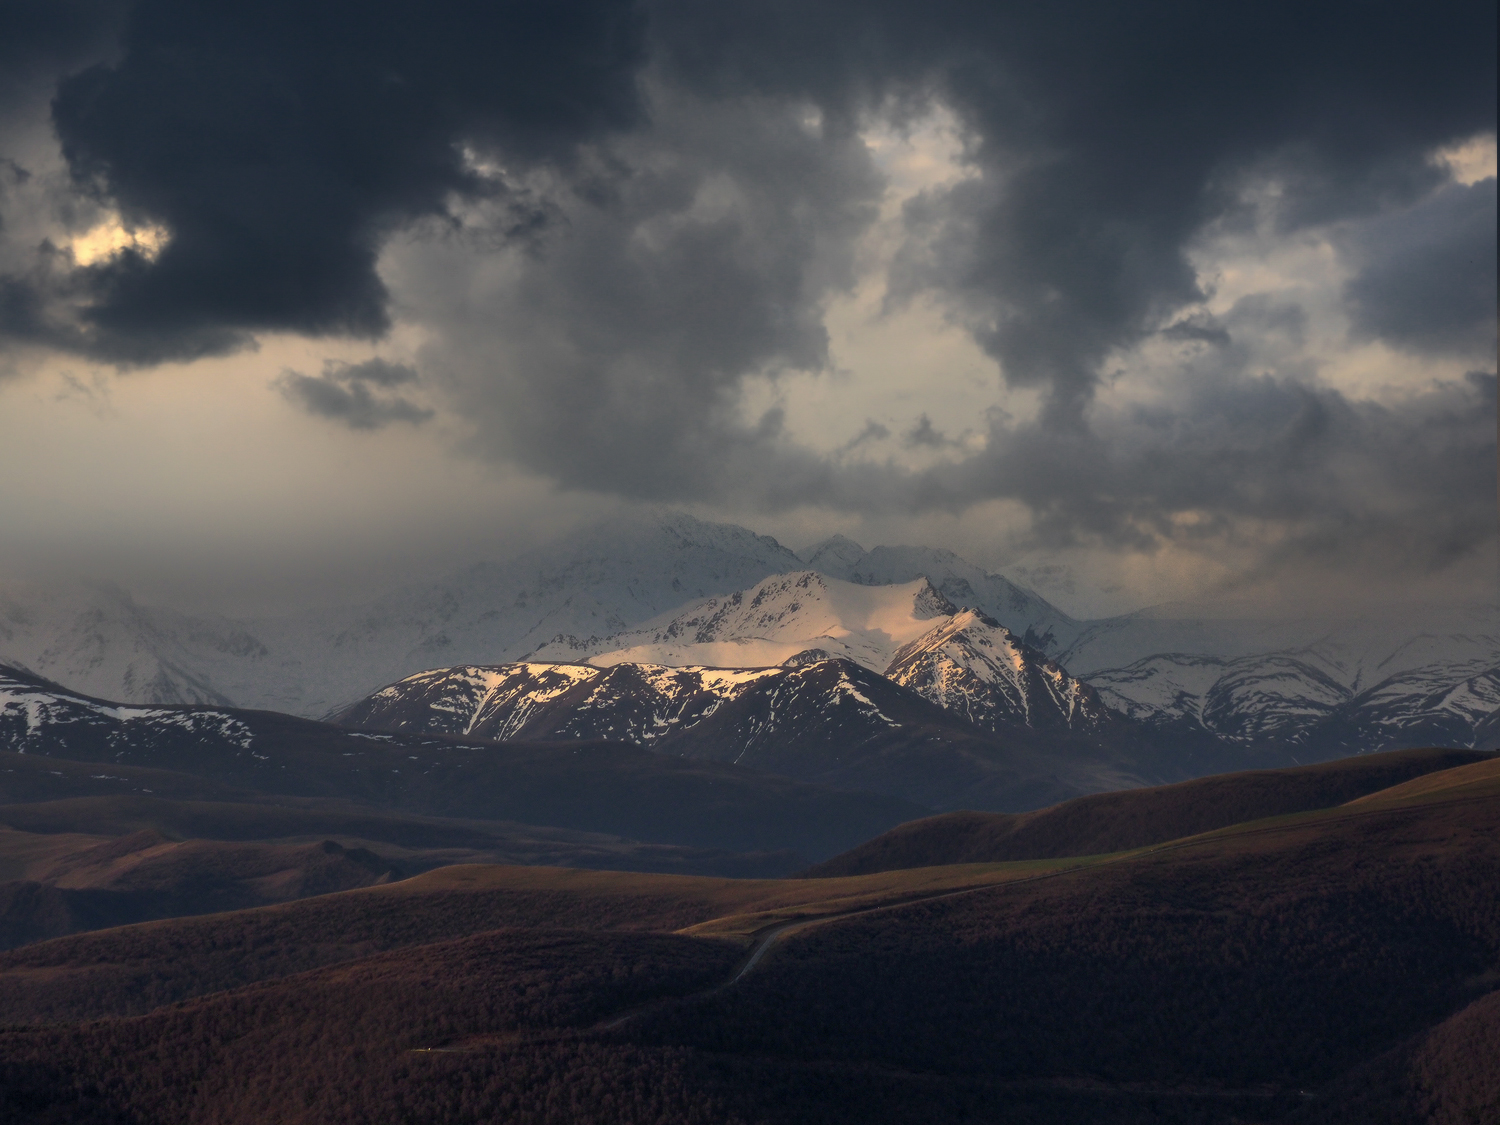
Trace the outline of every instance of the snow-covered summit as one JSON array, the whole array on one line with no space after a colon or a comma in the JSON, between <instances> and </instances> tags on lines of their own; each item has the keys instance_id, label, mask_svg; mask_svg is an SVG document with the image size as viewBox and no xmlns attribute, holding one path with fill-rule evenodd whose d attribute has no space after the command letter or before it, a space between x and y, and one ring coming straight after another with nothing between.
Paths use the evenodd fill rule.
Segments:
<instances>
[{"instance_id":1,"label":"snow-covered summit","mask_svg":"<svg viewBox=\"0 0 1500 1125\"><path fill-rule=\"evenodd\" d=\"M965 608L897 651L884 673L897 683L913 689L938 705L961 714L983 729L1023 726L1044 731L1101 732L1119 720L1102 702L1092 687L1073 677L1041 652L1023 642L1012 631L981 612Z\"/></svg>"},{"instance_id":2,"label":"snow-covered summit","mask_svg":"<svg viewBox=\"0 0 1500 1125\"><path fill-rule=\"evenodd\" d=\"M868 551L846 536L835 535L798 553L805 565L829 576L859 584L879 586L901 583L924 577L955 605L975 608L1008 625L1034 647L1054 656L1073 641L1084 626L1034 591L973 564L947 549L909 546L879 546Z\"/></svg>"},{"instance_id":3,"label":"snow-covered summit","mask_svg":"<svg viewBox=\"0 0 1500 1125\"><path fill-rule=\"evenodd\" d=\"M820 649L882 673L899 647L929 631L935 620L948 618L958 610L924 578L887 586L869 586L829 578L811 570L770 577L749 588L721 597L710 597L647 622L637 628L603 636L559 636L530 655L536 661L587 661L600 667L627 662L677 666L760 667L779 665L807 649Z\"/></svg>"}]
</instances>

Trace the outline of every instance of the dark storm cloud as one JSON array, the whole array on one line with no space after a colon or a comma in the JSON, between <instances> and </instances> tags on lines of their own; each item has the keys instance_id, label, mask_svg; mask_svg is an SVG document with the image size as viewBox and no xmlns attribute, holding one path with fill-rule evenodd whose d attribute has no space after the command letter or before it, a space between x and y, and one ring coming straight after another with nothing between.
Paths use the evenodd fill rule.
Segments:
<instances>
[{"instance_id":1,"label":"dark storm cloud","mask_svg":"<svg viewBox=\"0 0 1500 1125\"><path fill-rule=\"evenodd\" d=\"M908 292L943 291L1013 384L1044 386L1059 424L1076 417L1093 390L1099 362L1108 351L1151 332L1164 314L1198 296L1184 244L1206 219L1229 207L1243 173L1273 168L1286 185L1286 221L1323 221L1415 195L1439 177L1425 159L1430 146L1495 126L1494 10L1460 3L1442 5L1329 3L1249 5L1064 3L1048 5L937 3L848 4L667 5L676 18L665 23L672 61L688 79L714 92L795 91L843 108L875 93L937 94L958 112L977 138L973 159L985 175L912 204L910 218L920 235L904 270Z\"/></svg>"},{"instance_id":2,"label":"dark storm cloud","mask_svg":"<svg viewBox=\"0 0 1500 1125\"><path fill-rule=\"evenodd\" d=\"M0 138L9 117L25 107L27 101L50 98L53 83L70 70L94 62L112 46L122 27L129 0L9 0L0 7Z\"/></svg>"},{"instance_id":3,"label":"dark storm cloud","mask_svg":"<svg viewBox=\"0 0 1500 1125\"><path fill-rule=\"evenodd\" d=\"M127 222L163 225L172 238L156 260L129 254L76 272L66 285L49 276L11 277L54 305L79 300L81 324L62 327L11 302L10 332L131 364L235 348L257 329L375 337L389 326L388 296L374 269L387 234L422 216L442 215L452 194L495 192L466 164L461 147L502 154L510 165L566 160L579 141L634 120L640 23L629 5L610 0L555 0L500 4L463 0L445 2L208 4L189 0L140 0L131 10L118 61L89 67L57 86L52 119L78 186L115 202Z\"/></svg>"},{"instance_id":4,"label":"dark storm cloud","mask_svg":"<svg viewBox=\"0 0 1500 1125\"><path fill-rule=\"evenodd\" d=\"M501 263L469 258L460 273L442 264L401 280L441 327L428 365L443 375L463 414L481 425L480 445L497 455L515 457L572 487L599 488L657 500L712 499L742 470L728 468L734 455L777 445L780 414L773 410L744 426L737 401L747 374L821 369L828 361L825 300L854 280L853 241L873 220L882 185L866 147L847 121L810 121L806 104L747 98L712 104L655 86L650 91L651 130L617 139L599 159L609 179L586 178L555 193L560 219L532 252L511 254ZM478 303L482 317L464 312Z\"/></svg>"},{"instance_id":5,"label":"dark storm cloud","mask_svg":"<svg viewBox=\"0 0 1500 1125\"><path fill-rule=\"evenodd\" d=\"M1472 354L1493 353L1496 337L1497 284L1496 280L1497 196L1494 177L1469 186L1452 184L1408 210L1360 226L1345 251L1361 268L1347 288L1356 331L1366 337L1379 337L1401 347L1421 352Z\"/></svg>"},{"instance_id":6,"label":"dark storm cloud","mask_svg":"<svg viewBox=\"0 0 1500 1125\"><path fill-rule=\"evenodd\" d=\"M313 414L338 421L355 430L375 430L395 422L418 424L432 417L434 412L390 392L390 388L416 383L419 375L412 367L377 359L354 365L333 361L326 362L320 376L310 376L288 369L277 381L278 388L286 399Z\"/></svg>"}]
</instances>

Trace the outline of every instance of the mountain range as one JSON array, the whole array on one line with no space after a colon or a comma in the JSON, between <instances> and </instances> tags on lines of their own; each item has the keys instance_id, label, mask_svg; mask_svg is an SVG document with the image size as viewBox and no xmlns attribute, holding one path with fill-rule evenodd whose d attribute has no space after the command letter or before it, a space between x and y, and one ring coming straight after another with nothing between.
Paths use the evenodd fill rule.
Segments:
<instances>
[{"instance_id":1,"label":"mountain range","mask_svg":"<svg viewBox=\"0 0 1500 1125\"><path fill-rule=\"evenodd\" d=\"M1229 766L1207 735L1191 746L1104 707L1097 693L983 613L954 606L925 579L898 585L865 587L808 571L768 578L742 593L706 599L613 637L557 638L520 663L430 670L397 682L334 716L336 722L365 729L473 735L503 739L623 738L673 755L720 760L823 785L903 797L937 808L1019 809L1081 793L1174 779Z\"/></svg>"},{"instance_id":2,"label":"mountain range","mask_svg":"<svg viewBox=\"0 0 1500 1125\"><path fill-rule=\"evenodd\" d=\"M846 792L772 776L726 762L684 759L621 741L584 740L507 742L432 733L372 733L272 712L196 705L126 705L98 700L0 665L0 783L33 770L36 761L56 760L57 798L141 794L192 800L241 801L261 797L353 801L363 808L407 815L506 821L622 836L642 842L746 852L788 850L809 858L823 856L929 810L919 803L868 793ZM95 768L68 779L66 763L89 763ZM25 800L46 799L32 787Z\"/></svg>"},{"instance_id":3,"label":"mountain range","mask_svg":"<svg viewBox=\"0 0 1500 1125\"><path fill-rule=\"evenodd\" d=\"M863 547L839 535L797 553L746 529L667 512L649 519L606 523L502 563L481 563L439 581L405 588L374 601L284 617L229 619L143 606L119 589L9 584L0 589L0 660L97 697L144 703L186 703L272 709L310 718L333 714L382 686L439 667L499 665L521 659L598 662L609 651L638 663L767 666L812 646L881 672L924 617L892 630L875 620L884 587L928 586L952 607L975 610L1094 690L1106 708L1168 736L1205 736L1248 747L1284 746L1304 761L1371 749L1432 743L1475 746L1497 736L1494 716L1500 704L1500 617L1495 606L1458 607L1370 622L1274 620L1217 607L1161 606L1101 621L1077 621L1033 591L943 550L919 547ZM726 600L810 571L820 574L837 594L823 642L809 647L783 631L764 638L750 627L749 607Z\"/></svg>"}]
</instances>

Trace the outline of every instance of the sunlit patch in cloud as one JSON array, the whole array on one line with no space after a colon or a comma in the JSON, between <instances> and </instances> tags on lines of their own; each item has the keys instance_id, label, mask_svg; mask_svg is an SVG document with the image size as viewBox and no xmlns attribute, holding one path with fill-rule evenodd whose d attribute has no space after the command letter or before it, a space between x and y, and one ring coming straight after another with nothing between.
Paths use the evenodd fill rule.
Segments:
<instances>
[{"instance_id":1,"label":"sunlit patch in cloud","mask_svg":"<svg viewBox=\"0 0 1500 1125\"><path fill-rule=\"evenodd\" d=\"M1002 399L1011 414L1034 414L1034 393L1003 390L995 364L937 302L925 296L891 299L890 267L909 237L904 211L924 193L945 190L980 174L966 158L970 141L950 108L934 102L920 116L897 119L888 112L866 120L858 136L885 180L878 217L862 234L854 249L857 274L854 285L829 300L822 319L829 338L830 371L777 373L745 379L741 392L741 416L748 424L774 405L782 411L786 435L806 447L847 459L889 460L915 470L956 458L982 444L986 413ZM821 127L821 116L809 112L802 122L809 130ZM914 432L929 440L903 440Z\"/></svg>"},{"instance_id":2,"label":"sunlit patch in cloud","mask_svg":"<svg viewBox=\"0 0 1500 1125\"><path fill-rule=\"evenodd\" d=\"M111 215L104 221L80 235L74 236L68 244L74 260L78 265L86 267L104 262L128 250L133 251L149 261L156 259L170 240L170 233L164 228L152 225L127 227L118 215Z\"/></svg>"},{"instance_id":3,"label":"sunlit patch in cloud","mask_svg":"<svg viewBox=\"0 0 1500 1125\"><path fill-rule=\"evenodd\" d=\"M1494 132L1473 137L1463 142L1439 149L1432 156L1433 162L1447 168L1452 176L1458 183L1468 186L1497 175L1497 139Z\"/></svg>"}]
</instances>

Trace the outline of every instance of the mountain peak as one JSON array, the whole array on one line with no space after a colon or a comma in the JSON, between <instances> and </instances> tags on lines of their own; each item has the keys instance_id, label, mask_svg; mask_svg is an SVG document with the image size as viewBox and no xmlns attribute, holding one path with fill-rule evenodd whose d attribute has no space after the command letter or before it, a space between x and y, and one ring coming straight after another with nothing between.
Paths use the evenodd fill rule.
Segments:
<instances>
[{"instance_id":1,"label":"mountain peak","mask_svg":"<svg viewBox=\"0 0 1500 1125\"><path fill-rule=\"evenodd\" d=\"M648 621L631 630L580 640L573 636L547 643L530 655L535 660L586 660L601 666L632 662L677 666L766 667L777 665L808 648L822 649L879 673L899 646L929 631L934 620L952 615L956 607L925 578L883 586L870 586L832 578L811 569L767 577L753 586L728 595L706 598Z\"/></svg>"},{"instance_id":2,"label":"mountain peak","mask_svg":"<svg viewBox=\"0 0 1500 1125\"><path fill-rule=\"evenodd\" d=\"M956 612L896 651L884 675L947 709L958 712L985 730L1019 724L1042 730L1099 731L1114 719L1092 688L1070 676L1064 669L981 611L966 609Z\"/></svg>"},{"instance_id":3,"label":"mountain peak","mask_svg":"<svg viewBox=\"0 0 1500 1125\"><path fill-rule=\"evenodd\" d=\"M843 577L843 572L856 565L866 554L865 549L858 543L841 534L836 534L798 552L798 557L808 566L821 572Z\"/></svg>"}]
</instances>

